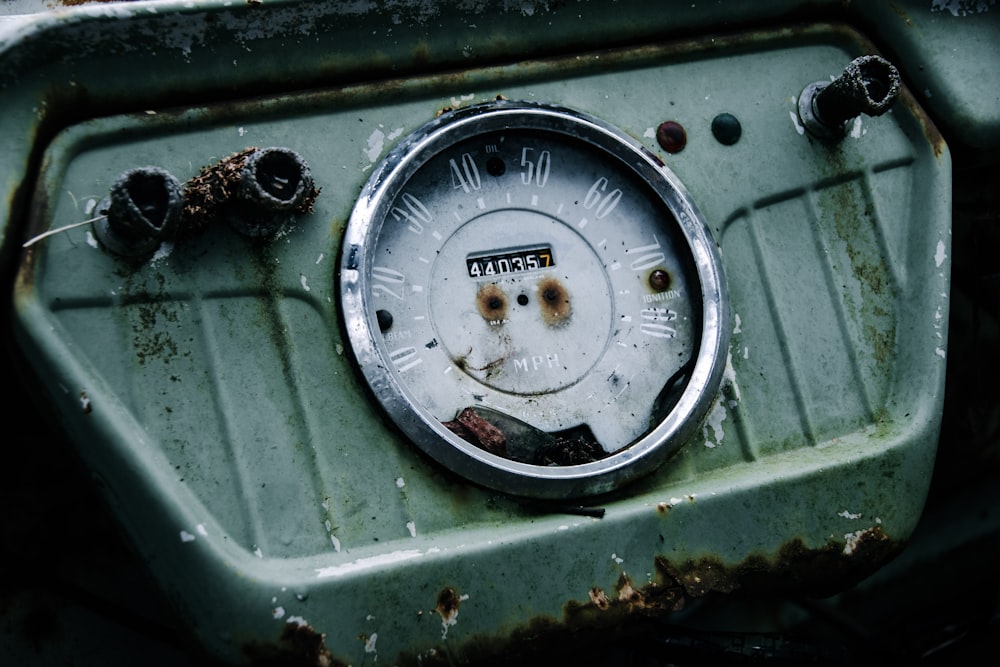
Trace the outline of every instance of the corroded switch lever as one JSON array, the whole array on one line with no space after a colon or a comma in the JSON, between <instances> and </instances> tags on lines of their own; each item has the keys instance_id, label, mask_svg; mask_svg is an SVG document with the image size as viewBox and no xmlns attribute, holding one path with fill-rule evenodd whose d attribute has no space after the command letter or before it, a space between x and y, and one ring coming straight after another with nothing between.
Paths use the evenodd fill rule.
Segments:
<instances>
[{"instance_id":1,"label":"corroded switch lever","mask_svg":"<svg viewBox=\"0 0 1000 667\"><path fill-rule=\"evenodd\" d=\"M310 199L316 196L309 165L299 154L287 148L272 147L255 150L247 156L242 172L230 217L230 223L239 232L253 238L267 238L272 236L291 220L303 205L311 206Z\"/></svg>"},{"instance_id":2,"label":"corroded switch lever","mask_svg":"<svg viewBox=\"0 0 1000 667\"><path fill-rule=\"evenodd\" d=\"M177 179L161 168L151 166L129 170L122 174L113 184L109 194L98 206L98 210L102 215L94 219L93 228L96 236L103 246L116 254L126 257L139 257L153 253L161 242L173 235L180 219L182 203L182 188Z\"/></svg>"},{"instance_id":3,"label":"corroded switch lever","mask_svg":"<svg viewBox=\"0 0 1000 667\"><path fill-rule=\"evenodd\" d=\"M798 109L800 120L810 133L822 139L836 141L843 137L847 122L863 113L870 116L882 115L894 104L900 92L901 82L897 69L885 59L876 55L858 57L850 63L840 77L831 82L818 81L807 85L799 96Z\"/></svg>"}]
</instances>

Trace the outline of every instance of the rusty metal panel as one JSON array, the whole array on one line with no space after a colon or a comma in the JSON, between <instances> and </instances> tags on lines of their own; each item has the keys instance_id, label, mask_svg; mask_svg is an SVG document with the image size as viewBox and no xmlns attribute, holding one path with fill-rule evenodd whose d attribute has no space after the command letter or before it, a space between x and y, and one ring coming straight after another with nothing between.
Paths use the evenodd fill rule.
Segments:
<instances>
[{"instance_id":1,"label":"rusty metal panel","mask_svg":"<svg viewBox=\"0 0 1000 667\"><path fill-rule=\"evenodd\" d=\"M465 658L534 633L611 625L632 614L680 615L693 599L755 587L827 593L870 572L901 548L919 517L933 462L943 394L949 285L949 152L907 91L890 115L856 121L836 146L808 136L796 115L796 97L807 83L836 76L850 59L873 48L851 31L826 25L558 56L540 53L517 64L471 63L456 71L344 82L321 68L301 74L313 89L190 104L164 95L70 122L46 141L26 215L13 306L19 346L82 455L106 482L113 504L157 578L174 596L206 646L229 659L267 660L288 650L355 663L377 658L407 662ZM676 457L650 476L582 507L524 502L468 483L421 455L382 418L357 372L338 315L337 257L347 217L371 169L401 137L446 109L497 97L563 104L612 121L670 166L700 205L719 248L731 295L731 343L722 390L703 425ZM118 258L101 247L90 223L115 180L126 170L155 164L188 184L204 168L252 146L287 146L307 160L319 191L312 209L271 241L248 239L217 218L145 259ZM657 143L656 127L671 120L686 128L687 146L673 154ZM716 139L711 122L727 112L743 129L735 144ZM79 28L92 31L102 20L94 9ZM255 76L239 72L242 93ZM771 74L748 82L750 71Z\"/></svg>"}]
</instances>

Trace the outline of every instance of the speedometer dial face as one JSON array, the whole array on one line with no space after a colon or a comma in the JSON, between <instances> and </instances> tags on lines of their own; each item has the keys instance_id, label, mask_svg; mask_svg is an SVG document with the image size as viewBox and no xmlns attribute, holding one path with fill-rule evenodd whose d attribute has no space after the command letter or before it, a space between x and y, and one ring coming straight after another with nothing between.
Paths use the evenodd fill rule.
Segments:
<instances>
[{"instance_id":1,"label":"speedometer dial face","mask_svg":"<svg viewBox=\"0 0 1000 667\"><path fill-rule=\"evenodd\" d=\"M375 397L403 432L420 448L446 466L479 483L511 493L539 497L569 497L610 490L660 464L688 438L715 397L721 375L720 353L725 347L726 298L714 245L693 204L669 170L630 138L597 119L557 107L500 101L457 111L433 121L407 138L383 161L366 186L347 228L341 270L342 303L352 348Z\"/></svg>"}]
</instances>

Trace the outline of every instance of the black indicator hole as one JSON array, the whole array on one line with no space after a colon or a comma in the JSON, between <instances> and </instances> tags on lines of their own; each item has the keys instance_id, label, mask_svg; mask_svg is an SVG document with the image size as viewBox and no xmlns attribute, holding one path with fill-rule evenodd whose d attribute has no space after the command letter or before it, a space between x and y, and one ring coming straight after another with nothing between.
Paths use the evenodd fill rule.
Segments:
<instances>
[{"instance_id":1,"label":"black indicator hole","mask_svg":"<svg viewBox=\"0 0 1000 667\"><path fill-rule=\"evenodd\" d=\"M503 175L506 170L506 166L503 160L495 156L487 160L486 167L487 171L491 176L498 177Z\"/></svg>"},{"instance_id":2,"label":"black indicator hole","mask_svg":"<svg viewBox=\"0 0 1000 667\"><path fill-rule=\"evenodd\" d=\"M389 311L381 309L376 311L376 316L380 331L384 333L392 327L393 321L393 316Z\"/></svg>"}]
</instances>

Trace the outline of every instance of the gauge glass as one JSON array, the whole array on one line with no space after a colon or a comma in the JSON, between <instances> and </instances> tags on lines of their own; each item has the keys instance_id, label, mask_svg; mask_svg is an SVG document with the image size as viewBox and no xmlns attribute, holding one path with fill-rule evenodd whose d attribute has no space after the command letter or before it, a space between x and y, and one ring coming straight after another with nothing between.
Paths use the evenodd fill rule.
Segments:
<instances>
[{"instance_id":1,"label":"gauge glass","mask_svg":"<svg viewBox=\"0 0 1000 667\"><path fill-rule=\"evenodd\" d=\"M341 275L344 311L352 347L377 399L406 434L432 457L475 481L513 493L538 496L572 496L608 490L662 462L703 415L718 386L724 303L719 265L707 233L687 195L655 157L610 126L582 114L542 105L495 102L444 116L413 134L390 154L369 181L349 224Z\"/></svg>"}]
</instances>

